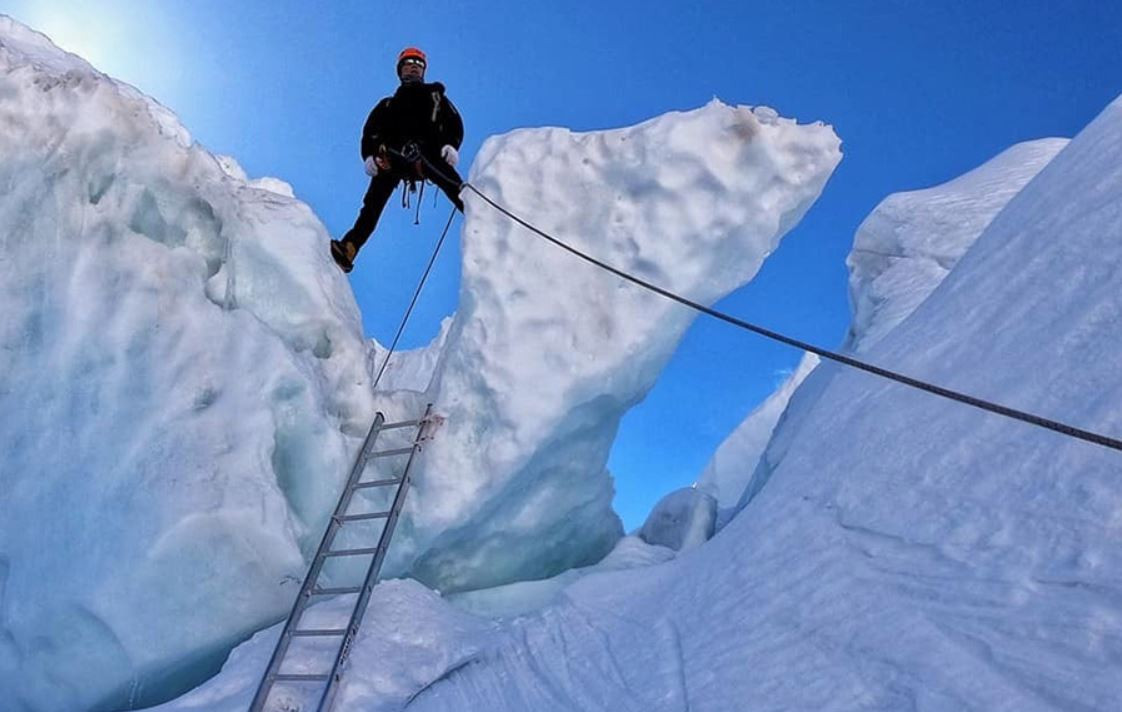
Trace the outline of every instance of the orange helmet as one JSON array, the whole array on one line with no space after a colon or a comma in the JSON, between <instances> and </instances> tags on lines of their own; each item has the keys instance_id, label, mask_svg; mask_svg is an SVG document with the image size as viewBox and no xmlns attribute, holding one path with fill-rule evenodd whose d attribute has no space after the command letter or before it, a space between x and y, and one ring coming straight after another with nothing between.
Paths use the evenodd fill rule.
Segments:
<instances>
[{"instance_id":1,"label":"orange helmet","mask_svg":"<svg viewBox=\"0 0 1122 712\"><path fill-rule=\"evenodd\" d=\"M399 74L403 62L408 59L412 59L420 62L423 68L427 68L427 60L423 51L415 47L408 47L401 51L398 57L396 67Z\"/></svg>"}]
</instances>

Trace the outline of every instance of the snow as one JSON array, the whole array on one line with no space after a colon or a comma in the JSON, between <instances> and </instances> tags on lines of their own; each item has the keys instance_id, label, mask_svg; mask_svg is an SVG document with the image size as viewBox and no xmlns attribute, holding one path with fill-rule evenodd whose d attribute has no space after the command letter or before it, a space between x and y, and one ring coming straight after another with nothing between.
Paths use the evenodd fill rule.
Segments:
<instances>
[{"instance_id":1,"label":"snow","mask_svg":"<svg viewBox=\"0 0 1122 712\"><path fill-rule=\"evenodd\" d=\"M638 532L638 536L645 542L679 551L695 548L711 538L715 531L717 519L717 498L695 487L688 487L676 490L663 497L655 506Z\"/></svg>"},{"instance_id":2,"label":"snow","mask_svg":"<svg viewBox=\"0 0 1122 712\"><path fill-rule=\"evenodd\" d=\"M593 566L570 570L550 579L521 582L443 597L411 580L386 581L375 588L334 709L369 712L398 710L435 682L461 668L496 658L512 645L512 636L521 630L528 616L549 615L568 600L568 593L576 582L615 572L629 571L669 561L675 553L667 548L649 545L631 535L620 540L609 555ZM155 708L151 712L243 712L250 704L283 626L278 625L260 633L234 650L218 675L182 697ZM268 709L278 711L309 709L322 687L278 684L270 697ZM285 672L315 672L330 668L332 647L312 644L292 651ZM345 624L350 612L351 597L340 597L310 609L308 625L327 627Z\"/></svg>"},{"instance_id":3,"label":"snow","mask_svg":"<svg viewBox=\"0 0 1122 712\"><path fill-rule=\"evenodd\" d=\"M892 194L884 199L859 226L847 264L850 271L850 296L853 318L842 350L859 353L868 350L907 318L938 286L1006 204L1068 143L1067 139L1052 138L1020 143L1006 150L984 164L944 184L920 190ZM789 419L786 410L790 398L807 403L816 399L834 371L826 371L795 393L819 361L815 355L806 354L793 375L747 418L719 449L699 482L699 486L719 489L722 505L718 527L745 505L763 486L798 430L796 415ZM786 427L776 434L775 429L782 415Z\"/></svg>"},{"instance_id":4,"label":"snow","mask_svg":"<svg viewBox=\"0 0 1122 712\"><path fill-rule=\"evenodd\" d=\"M426 449L386 568L390 574L410 573L447 593L556 574L616 552L613 563L662 560L666 553L622 538L605 463L620 417L650 389L694 315L584 265L532 237L470 197L464 229L462 306L431 347L395 356L376 396L369 386L386 348L366 341L348 281L329 260L325 227L282 180L249 178L235 159L206 152L168 110L8 18L0 17L0 286L5 319L0 326L0 439L4 517L0 519L0 685L16 712L152 705L214 673L229 648L286 613L356 449L376 408L393 420L413 418L431 401L445 423ZM669 114L630 128L582 134L560 129L522 130L487 141L470 175L489 194L581 248L696 300L711 303L746 282L818 195L840 158L838 138L825 124L800 125L766 110L714 103L693 111ZM465 607L527 611L561 596L561 580L472 597Z\"/></svg>"},{"instance_id":5,"label":"snow","mask_svg":"<svg viewBox=\"0 0 1122 712\"><path fill-rule=\"evenodd\" d=\"M566 591L566 603L505 628L508 639L494 656L457 669L424 689L407 708L413 711L461 709L785 710L790 709L1048 710L1113 709L1122 697L1122 486L1116 452L957 405L824 363L797 390L765 456L774 470L745 508L712 541L661 566L580 581ZM1116 277L1122 267L1122 98L1111 105L1012 198L924 303L865 353L869 360L947 385L1115 435L1122 431L1122 384L1112 354L1118 350L1122 304Z\"/></svg>"},{"instance_id":6,"label":"snow","mask_svg":"<svg viewBox=\"0 0 1122 712\"><path fill-rule=\"evenodd\" d=\"M318 538L351 449L350 432L365 428L372 406L360 318L345 282L323 250L327 233L305 204L237 177L191 140L166 109L54 48L41 36L0 16L0 225L4 226L0 259L0 374L3 516L0 520L0 682L9 710L72 710L145 701L151 689L182 690L219 663L230 645L278 617L288 607L305 565L300 551Z\"/></svg>"},{"instance_id":7,"label":"snow","mask_svg":"<svg viewBox=\"0 0 1122 712\"><path fill-rule=\"evenodd\" d=\"M696 483L697 488L710 493L717 499L719 509L730 513L744 493L777 423L784 412L791 396L803 381L819 363L819 357L805 352L795 370L790 373L773 393L752 411L749 415L718 448Z\"/></svg>"},{"instance_id":8,"label":"snow","mask_svg":"<svg viewBox=\"0 0 1122 712\"><path fill-rule=\"evenodd\" d=\"M447 419L417 475L417 497L410 501L411 528L395 540L396 556L422 551L411 571L422 581L445 592L487 587L529 578L543 578L602 559L623 533L611 506L612 482L604 466L622 415L648 392L696 314L584 263L541 240L469 194L464 234L461 300L427 395ZM470 172L470 182L492 198L581 250L694 300L710 304L751 279L782 236L807 210L840 159L838 136L825 124L801 125L762 109L727 106L715 101L698 110L667 114L631 128L580 134L560 128L521 130L487 140Z\"/></svg>"},{"instance_id":9,"label":"snow","mask_svg":"<svg viewBox=\"0 0 1122 712\"><path fill-rule=\"evenodd\" d=\"M792 396L761 461L771 470L739 513L710 542L655 565L581 576L523 615L490 621L462 619L448 603L410 584L376 589L376 595L394 596L409 614L366 628L345 678L341 709L358 710L695 710L1107 710L1122 699L1122 490L1115 452L971 409L827 363L818 366ZM863 353L876 363L1110 434L1122 433L1122 383L1111 355L1118 350L1122 304L1116 278L1122 268L1122 102L1119 98L1017 192L921 305ZM393 655L373 656L374 640L405 636L410 657L430 672L423 681L396 667ZM448 630L418 643L411 615L426 632L431 620L451 619ZM411 685L381 694L363 679L410 679ZM248 690L251 665L238 658Z\"/></svg>"},{"instance_id":10,"label":"snow","mask_svg":"<svg viewBox=\"0 0 1122 712\"><path fill-rule=\"evenodd\" d=\"M881 202L859 227L847 262L850 272L850 296L854 314L845 348L855 351L867 350L908 316L937 286L998 213L1067 143L1067 139L1051 138L1016 144L976 169L941 185L921 190L893 194Z\"/></svg>"},{"instance_id":11,"label":"snow","mask_svg":"<svg viewBox=\"0 0 1122 712\"><path fill-rule=\"evenodd\" d=\"M1122 485L1117 453L823 363L751 417L694 491L667 498L705 507L664 531L692 544L680 552L621 535L604 462L621 415L648 392L693 315L574 261L469 198L460 309L434 345L391 362L391 392L370 394L371 372L385 348L364 342L348 283L329 261L324 228L281 180L250 180L234 160L206 153L166 109L0 16L0 304L0 449L4 450L0 531L0 687L14 712L145 706L208 675L233 642L248 637L209 682L158 710L244 711L265 666L288 605L373 408L404 417L431 400L446 419L424 456L389 570L421 577L377 586L340 693L339 710L789 710L1111 710L1122 697ZM1111 435L1122 433L1122 385L1116 364L1122 315L1122 98L1071 141L1023 144L956 182L888 199L860 230L851 262L855 315L849 346L876 364ZM700 302L711 303L746 281L818 195L841 155L832 129L719 103L613 131L522 130L487 141L469 175L486 193L582 248ZM737 514L708 542L711 484L724 507L738 496ZM309 625L334 625L350 603L345 597L312 608ZM298 669L322 669L326 652L312 644L293 655ZM281 693L273 708L302 706L293 692Z\"/></svg>"}]
</instances>

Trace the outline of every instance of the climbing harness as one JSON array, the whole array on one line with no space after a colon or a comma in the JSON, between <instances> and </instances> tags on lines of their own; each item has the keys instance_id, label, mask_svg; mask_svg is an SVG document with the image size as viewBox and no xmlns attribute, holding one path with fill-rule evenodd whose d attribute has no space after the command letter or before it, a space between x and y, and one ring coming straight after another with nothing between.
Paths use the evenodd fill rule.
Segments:
<instances>
[{"instance_id":1,"label":"climbing harness","mask_svg":"<svg viewBox=\"0 0 1122 712\"><path fill-rule=\"evenodd\" d=\"M685 306L745 330L817 355L823 358L951 400L1002 416L1031 424L1068 436L1122 452L1122 440L972 396L933 384L832 351L808 343L729 315L681 296L610 265L579 250L540 229L498 203L469 182L463 181L459 190L470 190L493 208L532 233L584 260L623 279ZM446 180L450 180L422 154L421 159L432 172Z\"/></svg>"},{"instance_id":2,"label":"climbing harness","mask_svg":"<svg viewBox=\"0 0 1122 712\"><path fill-rule=\"evenodd\" d=\"M419 225L419 218L426 180L424 176L422 160L423 156L419 147L415 142L408 142L400 152L389 149L392 153L399 157L413 170L403 181L402 196L402 208L410 209L410 198L411 194L417 194L417 204L414 225ZM418 182L421 186L418 192Z\"/></svg>"}]
</instances>

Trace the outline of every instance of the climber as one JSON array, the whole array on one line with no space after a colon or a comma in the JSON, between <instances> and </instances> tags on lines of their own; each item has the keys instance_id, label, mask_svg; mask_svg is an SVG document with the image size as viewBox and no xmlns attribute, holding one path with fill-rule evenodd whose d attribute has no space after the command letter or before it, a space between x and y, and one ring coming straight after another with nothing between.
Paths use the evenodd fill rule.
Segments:
<instances>
[{"instance_id":1,"label":"climber","mask_svg":"<svg viewBox=\"0 0 1122 712\"><path fill-rule=\"evenodd\" d=\"M374 230L385 205L397 185L403 180L411 182L429 180L439 187L462 213L464 208L459 193L463 181L454 168L459 159L458 152L463 140L463 124L459 113L445 94L445 87L440 82L426 83L424 79L427 62L425 54L417 48L410 47L400 52L396 66L400 85L393 96L383 98L372 110L364 126L361 141L361 152L366 172L371 178L361 209L353 227L339 240L331 240L331 253L344 272L350 272L357 254Z\"/></svg>"}]
</instances>

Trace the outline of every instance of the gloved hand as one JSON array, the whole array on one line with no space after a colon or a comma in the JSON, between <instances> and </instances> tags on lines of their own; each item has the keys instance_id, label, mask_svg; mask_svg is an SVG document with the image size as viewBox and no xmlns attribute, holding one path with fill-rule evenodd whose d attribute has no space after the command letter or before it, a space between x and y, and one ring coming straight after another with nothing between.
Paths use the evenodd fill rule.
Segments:
<instances>
[{"instance_id":1,"label":"gloved hand","mask_svg":"<svg viewBox=\"0 0 1122 712\"><path fill-rule=\"evenodd\" d=\"M449 166L454 167L456 166L459 160L458 152L452 145L445 145L441 151L441 157Z\"/></svg>"},{"instance_id":2,"label":"gloved hand","mask_svg":"<svg viewBox=\"0 0 1122 712\"><path fill-rule=\"evenodd\" d=\"M364 159L365 172L368 176L373 177L377 175L379 169L373 156L369 156Z\"/></svg>"}]
</instances>

